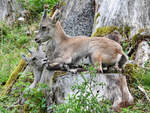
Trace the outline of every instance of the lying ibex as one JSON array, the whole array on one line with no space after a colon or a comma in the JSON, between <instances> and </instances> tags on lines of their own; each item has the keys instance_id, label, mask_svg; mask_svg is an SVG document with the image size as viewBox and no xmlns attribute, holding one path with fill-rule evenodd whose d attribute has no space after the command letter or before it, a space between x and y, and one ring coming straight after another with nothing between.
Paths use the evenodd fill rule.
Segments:
<instances>
[{"instance_id":1,"label":"lying ibex","mask_svg":"<svg viewBox=\"0 0 150 113\"><path fill-rule=\"evenodd\" d=\"M32 84L31 83L30 88L35 88L36 84L40 81L43 69L44 63L44 59L46 58L46 54L43 52L42 48L39 47L36 51L35 49L33 50L29 50L29 51L31 55L31 57L27 57L26 55L22 54L23 59L28 63L28 65L32 66L33 68L34 80Z\"/></svg>"},{"instance_id":2,"label":"lying ibex","mask_svg":"<svg viewBox=\"0 0 150 113\"><path fill-rule=\"evenodd\" d=\"M86 56L89 56L91 63L95 65L98 65L98 71L99 71L103 72L102 68L102 64L108 65L112 65L115 64L115 66L120 68L124 65L127 60L127 57L123 51L121 45L118 43L110 39L103 37L96 37L78 36L70 37L72 36L67 36L64 32L59 21L57 21L59 17L60 14L58 10L55 12L53 17L51 18L47 17L47 14L46 9L45 9L43 17L40 24L40 28L39 32L36 37L35 40L37 43L41 43L51 39L55 42L55 45L56 47L53 55L54 59L51 63L54 64L66 64L75 63L80 59Z\"/></svg>"}]
</instances>

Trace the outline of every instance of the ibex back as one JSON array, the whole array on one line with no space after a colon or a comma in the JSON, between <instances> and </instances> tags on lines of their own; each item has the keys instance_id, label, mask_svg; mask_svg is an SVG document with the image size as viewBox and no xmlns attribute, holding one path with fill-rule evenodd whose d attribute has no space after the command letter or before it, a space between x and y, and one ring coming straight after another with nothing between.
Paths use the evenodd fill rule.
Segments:
<instances>
[{"instance_id":1,"label":"ibex back","mask_svg":"<svg viewBox=\"0 0 150 113\"><path fill-rule=\"evenodd\" d=\"M102 72L102 63L107 65L111 65L114 64L117 66L122 67L125 63L127 61L127 57L123 51L122 48L119 43L116 42L110 39L103 37L95 37L79 36L71 37L66 35L63 30L59 21L56 20L59 18L59 11L56 11L53 17L52 18L46 17L46 11L45 9L43 17L40 24L40 28L39 32L36 37L35 40L37 43L41 43L50 39L51 39L55 42L56 48L53 55L54 56L54 60L50 63L62 64L64 63L66 64L75 63L80 59L86 56L89 56L91 63L95 65L98 65L98 70Z\"/></svg>"}]
</instances>

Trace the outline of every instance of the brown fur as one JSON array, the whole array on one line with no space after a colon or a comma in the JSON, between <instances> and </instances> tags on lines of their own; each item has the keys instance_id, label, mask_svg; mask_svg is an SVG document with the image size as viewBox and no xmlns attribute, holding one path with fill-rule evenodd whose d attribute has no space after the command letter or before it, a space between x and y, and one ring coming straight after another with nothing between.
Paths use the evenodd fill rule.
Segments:
<instances>
[{"instance_id":1,"label":"brown fur","mask_svg":"<svg viewBox=\"0 0 150 113\"><path fill-rule=\"evenodd\" d=\"M98 70L101 71L102 71L102 63L107 64L115 64L117 61L118 60L117 57L120 53L121 56L123 52L122 49L122 47L117 43L114 41L104 37L92 37L94 38L84 36L70 37L66 36L59 22L57 22L56 25L57 39L55 39L57 44L59 45L54 54L59 52L60 57L56 56L58 57L54 60L54 62L63 63L75 63L76 59L79 58L79 59L85 56L89 56L91 57L91 61L94 65L98 64L99 65Z\"/></svg>"}]
</instances>

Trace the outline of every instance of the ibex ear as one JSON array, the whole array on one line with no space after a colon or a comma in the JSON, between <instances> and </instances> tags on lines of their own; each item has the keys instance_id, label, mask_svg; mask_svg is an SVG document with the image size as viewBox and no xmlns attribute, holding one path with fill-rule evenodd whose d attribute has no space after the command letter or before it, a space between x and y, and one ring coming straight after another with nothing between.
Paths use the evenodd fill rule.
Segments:
<instances>
[{"instance_id":1,"label":"ibex ear","mask_svg":"<svg viewBox=\"0 0 150 113\"><path fill-rule=\"evenodd\" d=\"M53 15L51 19L53 23L55 23L60 19L61 15L61 14L60 10L56 10Z\"/></svg>"},{"instance_id":2,"label":"ibex ear","mask_svg":"<svg viewBox=\"0 0 150 113\"><path fill-rule=\"evenodd\" d=\"M27 48L26 48L28 52L32 55L34 53L32 51Z\"/></svg>"}]
</instances>

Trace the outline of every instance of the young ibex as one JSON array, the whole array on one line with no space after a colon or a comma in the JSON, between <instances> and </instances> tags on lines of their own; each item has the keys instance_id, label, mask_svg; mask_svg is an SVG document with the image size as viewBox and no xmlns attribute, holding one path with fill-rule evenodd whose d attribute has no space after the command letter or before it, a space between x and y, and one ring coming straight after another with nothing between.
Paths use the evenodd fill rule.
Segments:
<instances>
[{"instance_id":1,"label":"young ibex","mask_svg":"<svg viewBox=\"0 0 150 113\"><path fill-rule=\"evenodd\" d=\"M51 39L55 42L56 47L53 55L54 59L51 63L54 64L66 64L75 63L80 59L86 56L89 56L91 63L95 65L98 65L98 71L99 71L103 72L102 68L102 64L108 65L112 65L114 64L120 68L124 65L127 60L127 57L123 51L121 45L118 43L110 39L103 37L96 37L78 36L70 37L72 36L67 36L64 32L59 21L57 21L59 17L60 13L58 10L55 12L53 17L51 18L47 17L47 14L46 9L45 9L43 17L40 24L40 28L39 32L36 37L35 40L37 43L41 43Z\"/></svg>"},{"instance_id":2,"label":"young ibex","mask_svg":"<svg viewBox=\"0 0 150 113\"><path fill-rule=\"evenodd\" d=\"M23 59L28 63L28 65L32 66L33 68L34 80L32 84L31 84L29 88L35 88L36 84L40 81L44 65L44 60L46 57L45 51L44 53L42 49L40 46L37 50L33 49L31 50L27 50L30 52L31 56L32 57L27 57L26 55L22 54Z\"/></svg>"}]
</instances>

